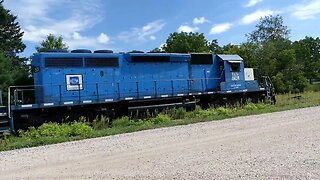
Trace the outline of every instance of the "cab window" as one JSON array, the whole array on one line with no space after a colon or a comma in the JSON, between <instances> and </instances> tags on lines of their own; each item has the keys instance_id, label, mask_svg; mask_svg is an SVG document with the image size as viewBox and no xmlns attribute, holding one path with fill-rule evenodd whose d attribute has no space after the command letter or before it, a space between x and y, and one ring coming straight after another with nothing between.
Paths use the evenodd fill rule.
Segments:
<instances>
[{"instance_id":1,"label":"cab window","mask_svg":"<svg viewBox=\"0 0 320 180\"><path fill-rule=\"evenodd\" d=\"M233 72L239 72L240 70L240 63L230 63L230 71Z\"/></svg>"}]
</instances>

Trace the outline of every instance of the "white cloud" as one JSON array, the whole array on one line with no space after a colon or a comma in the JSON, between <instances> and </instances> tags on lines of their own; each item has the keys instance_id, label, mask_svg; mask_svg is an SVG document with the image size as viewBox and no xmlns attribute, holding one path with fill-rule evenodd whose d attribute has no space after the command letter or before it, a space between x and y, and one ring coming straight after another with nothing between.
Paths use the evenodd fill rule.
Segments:
<instances>
[{"instance_id":1,"label":"white cloud","mask_svg":"<svg viewBox=\"0 0 320 180\"><path fill-rule=\"evenodd\" d=\"M202 24L207 22L211 22L204 17L199 17L201 18L194 18L193 20L193 24L197 25L198 24Z\"/></svg>"},{"instance_id":2,"label":"white cloud","mask_svg":"<svg viewBox=\"0 0 320 180\"><path fill-rule=\"evenodd\" d=\"M15 15L18 15L18 19L24 23L30 23L34 21L35 20L40 21L43 17L42 21L46 21L46 12L50 11L50 6L54 5L56 1L52 0L40 1L17 0L15 1L6 1L4 2L5 6L6 7L10 9Z\"/></svg>"},{"instance_id":3,"label":"white cloud","mask_svg":"<svg viewBox=\"0 0 320 180\"><path fill-rule=\"evenodd\" d=\"M104 33L101 33L98 37L97 39L99 43L104 44L105 44L109 43L110 39L110 37Z\"/></svg>"},{"instance_id":4,"label":"white cloud","mask_svg":"<svg viewBox=\"0 0 320 180\"><path fill-rule=\"evenodd\" d=\"M320 14L320 0L312 0L308 1L304 1L304 3L296 4L291 7L290 6L290 11L291 11L293 16L297 17L299 19L303 20L308 19L312 19L316 18L316 16Z\"/></svg>"},{"instance_id":5,"label":"white cloud","mask_svg":"<svg viewBox=\"0 0 320 180\"><path fill-rule=\"evenodd\" d=\"M264 0L249 0L245 6L246 7L252 7L259 3L263 1Z\"/></svg>"},{"instance_id":6,"label":"white cloud","mask_svg":"<svg viewBox=\"0 0 320 180\"><path fill-rule=\"evenodd\" d=\"M104 32L95 37L86 37L79 34L84 32L102 21L102 11L99 5L101 4L101 0L91 0L75 2L74 0L42 0L44 1L19 0L13 1L5 1L7 7L16 15L18 15L18 19L24 33L23 40L31 42L38 43L45 39L50 33L58 36L62 36L64 40L71 49L83 47L84 48L97 48L110 42L110 39Z\"/></svg>"},{"instance_id":7,"label":"white cloud","mask_svg":"<svg viewBox=\"0 0 320 180\"><path fill-rule=\"evenodd\" d=\"M151 37L150 35L150 40L156 40L156 37L152 35Z\"/></svg>"},{"instance_id":8,"label":"white cloud","mask_svg":"<svg viewBox=\"0 0 320 180\"><path fill-rule=\"evenodd\" d=\"M119 34L118 38L124 41L129 42L133 40L135 41L139 41L154 40L156 37L153 35L163 29L166 23L165 22L161 20L157 20L149 23L142 27L138 28L132 28L131 31L126 31Z\"/></svg>"},{"instance_id":9,"label":"white cloud","mask_svg":"<svg viewBox=\"0 0 320 180\"><path fill-rule=\"evenodd\" d=\"M73 39L76 40L80 40L84 38L77 32L74 32L72 36Z\"/></svg>"},{"instance_id":10,"label":"white cloud","mask_svg":"<svg viewBox=\"0 0 320 180\"><path fill-rule=\"evenodd\" d=\"M219 34L224 32L228 30L232 27L232 24L230 23L223 23L221 24L217 24L212 27L210 31L210 34Z\"/></svg>"},{"instance_id":11,"label":"white cloud","mask_svg":"<svg viewBox=\"0 0 320 180\"><path fill-rule=\"evenodd\" d=\"M105 45L110 43L110 37L103 33L102 32L99 36L95 37L82 36L79 32L74 32L70 38L65 39L65 41L67 44L71 49L82 48L95 48L93 49L101 48L105 48Z\"/></svg>"},{"instance_id":12,"label":"white cloud","mask_svg":"<svg viewBox=\"0 0 320 180\"><path fill-rule=\"evenodd\" d=\"M193 27L186 25L182 25L176 30L179 32L187 32L188 33L192 32L196 32L200 29L197 27Z\"/></svg>"},{"instance_id":13,"label":"white cloud","mask_svg":"<svg viewBox=\"0 0 320 180\"><path fill-rule=\"evenodd\" d=\"M245 24L245 25L253 23L257 21L261 18L266 16L273 15L274 13L273 11L269 10L257 10L256 12L249 14L243 17L241 21L241 24Z\"/></svg>"}]
</instances>

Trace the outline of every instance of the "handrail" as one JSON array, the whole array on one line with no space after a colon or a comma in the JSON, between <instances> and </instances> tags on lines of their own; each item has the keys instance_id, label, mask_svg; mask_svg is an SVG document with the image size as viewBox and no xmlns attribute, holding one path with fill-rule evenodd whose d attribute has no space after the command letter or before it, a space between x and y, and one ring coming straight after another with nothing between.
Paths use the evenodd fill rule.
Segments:
<instances>
[{"instance_id":1,"label":"handrail","mask_svg":"<svg viewBox=\"0 0 320 180\"><path fill-rule=\"evenodd\" d=\"M194 81L203 79L204 80L220 80L221 77L217 78L195 78L189 79L191 78L185 79L165 79L157 80L155 81L160 82L177 81L181 81L192 80ZM26 87L24 88L31 87L43 87L44 85L48 85L55 86L62 85L60 84L45 84L43 85L31 85L15 86L9 86L12 88L17 88ZM152 82L155 80L140 80L142 81L138 81L141 82ZM136 81L126 81L126 83L136 83ZM120 81L111 82L111 81L108 83L117 83L119 82L120 84ZM97 83L95 82L93 83L89 83L89 85L92 85ZM71 84L67 84L65 85L69 85ZM87 82L86 84L88 84Z\"/></svg>"},{"instance_id":2,"label":"handrail","mask_svg":"<svg viewBox=\"0 0 320 180\"><path fill-rule=\"evenodd\" d=\"M11 118L11 98L10 91L10 87L8 87L8 98L7 96L8 100L8 117Z\"/></svg>"},{"instance_id":3,"label":"handrail","mask_svg":"<svg viewBox=\"0 0 320 180\"><path fill-rule=\"evenodd\" d=\"M90 94L90 96L95 96L95 100L99 101L100 98L109 97L118 97L115 99L120 100L128 95L128 96L132 96L135 98L141 98L145 94L149 93L152 97L157 97L161 95L160 93L167 92L170 96L174 96L176 91L176 87L180 84L180 88L185 94L189 93L198 92L204 92L208 87L208 81L215 80L215 81L220 80L221 76L220 78L207 78L167 79L149 81L147 80L141 81L137 81L115 82L109 82L98 83L96 82L83 84L78 84L78 87L73 90L74 94L69 94L67 98L75 98L72 96L78 97L79 104L84 98L86 93L82 92L82 85L85 87L91 87L95 90L93 94ZM12 105L12 101L16 101L16 93L12 94L13 91L23 91L21 92L30 91L42 90L37 88L41 87L50 86L52 90L56 94L52 94L52 100L56 99L61 104L65 98L64 93L64 87L71 84L59 84L55 85L51 84L45 84L43 85L12 86L8 87L8 97L9 113L11 110L10 105ZM23 103L30 102L30 99L25 98L31 97L31 101L36 101L36 104L39 104L49 102L46 100L40 100L33 96L35 94L28 94L32 96L25 96L23 99ZM109 92L101 91L104 93L99 92L100 89L106 85L110 85L114 83L114 91ZM146 85L148 90L145 90L143 86L145 81L150 83ZM126 90L122 90L126 86L130 87ZM19 92L19 96L21 95Z\"/></svg>"},{"instance_id":4,"label":"handrail","mask_svg":"<svg viewBox=\"0 0 320 180\"><path fill-rule=\"evenodd\" d=\"M0 89L0 106L3 106L2 91Z\"/></svg>"}]
</instances>

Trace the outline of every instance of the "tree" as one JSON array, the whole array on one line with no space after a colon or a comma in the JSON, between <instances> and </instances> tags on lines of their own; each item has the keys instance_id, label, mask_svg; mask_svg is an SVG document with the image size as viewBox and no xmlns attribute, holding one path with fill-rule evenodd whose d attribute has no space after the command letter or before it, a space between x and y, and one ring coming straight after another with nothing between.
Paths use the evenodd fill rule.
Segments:
<instances>
[{"instance_id":1,"label":"tree","mask_svg":"<svg viewBox=\"0 0 320 180\"><path fill-rule=\"evenodd\" d=\"M320 77L320 38L305 37L304 39L297 41L294 42L292 46L296 53L297 64L298 63L302 68L303 66L303 71L306 78L308 78L311 83L313 78L314 79L319 79Z\"/></svg>"},{"instance_id":2,"label":"tree","mask_svg":"<svg viewBox=\"0 0 320 180\"><path fill-rule=\"evenodd\" d=\"M153 49L149 52L154 53L161 53L164 52L160 49L162 48L157 48L159 47Z\"/></svg>"},{"instance_id":3,"label":"tree","mask_svg":"<svg viewBox=\"0 0 320 180\"><path fill-rule=\"evenodd\" d=\"M166 43L163 48L165 52L172 53L180 53L199 52L209 52L209 50L208 43L203 34L204 33L195 33L191 32L189 33L183 32L177 33L179 32L173 32L175 33L171 33L166 41Z\"/></svg>"},{"instance_id":4,"label":"tree","mask_svg":"<svg viewBox=\"0 0 320 180\"><path fill-rule=\"evenodd\" d=\"M61 36L57 37L52 34L49 34L46 39L41 42L40 46L37 46L36 48L37 52L43 52L51 50L68 50L68 48L67 44L63 42L63 38Z\"/></svg>"},{"instance_id":5,"label":"tree","mask_svg":"<svg viewBox=\"0 0 320 180\"><path fill-rule=\"evenodd\" d=\"M11 14L9 10L5 9L3 5L3 0L0 0L0 52L4 53L7 56L15 56L17 52L18 53L22 53L26 46L25 45L22 41L22 38L24 33L22 32L18 22L16 22L17 18L17 17Z\"/></svg>"},{"instance_id":6,"label":"tree","mask_svg":"<svg viewBox=\"0 0 320 180\"><path fill-rule=\"evenodd\" d=\"M4 102L6 103L8 87L14 85L28 85L32 84L32 80L29 75L29 70L27 65L22 63L22 60L15 57L11 57L7 56L0 52L0 70L1 68L0 75L0 90L2 90L3 94Z\"/></svg>"},{"instance_id":7,"label":"tree","mask_svg":"<svg viewBox=\"0 0 320 180\"><path fill-rule=\"evenodd\" d=\"M273 85L274 85L277 92L289 92L287 91L288 89L288 88L284 82L285 82L285 79L283 73L279 72L274 76L272 78Z\"/></svg>"},{"instance_id":8,"label":"tree","mask_svg":"<svg viewBox=\"0 0 320 180\"><path fill-rule=\"evenodd\" d=\"M9 10L5 9L3 5L3 0L0 0L0 71L0 88L3 92L4 99L6 99L6 93L9 86L16 85L25 85L31 82L29 76L28 66L24 64L24 58L20 58L15 55L18 53L22 53L26 46L22 41L23 33L17 21L16 23L17 17L11 14Z\"/></svg>"},{"instance_id":9,"label":"tree","mask_svg":"<svg viewBox=\"0 0 320 180\"><path fill-rule=\"evenodd\" d=\"M222 47L219 46L218 41L217 39L213 39L208 45L209 50L213 53L216 54L221 54L223 51Z\"/></svg>"},{"instance_id":10,"label":"tree","mask_svg":"<svg viewBox=\"0 0 320 180\"><path fill-rule=\"evenodd\" d=\"M222 48L222 53L225 54L237 54L241 56L244 60L245 62L245 66L248 67L254 68L258 68L257 55L256 56L259 47L258 46L256 43L246 42L239 45L228 44L223 47Z\"/></svg>"},{"instance_id":11,"label":"tree","mask_svg":"<svg viewBox=\"0 0 320 180\"><path fill-rule=\"evenodd\" d=\"M286 25L285 27L282 16L278 15L274 16L270 15L260 19L260 21L255 27L257 28L251 33L246 35L248 39L248 41L253 42L261 43L269 41L277 41L286 39L288 40L289 39L290 31Z\"/></svg>"},{"instance_id":12,"label":"tree","mask_svg":"<svg viewBox=\"0 0 320 180\"><path fill-rule=\"evenodd\" d=\"M261 18L259 23L256 25L256 29L251 33L247 35L248 39L248 43L251 43L257 45L253 57L256 65L262 75L266 75L271 76L275 83L276 91L279 92L297 92L302 91L306 86L306 79L303 75L303 67L297 60L297 54L295 50L292 46L292 43L289 39L290 31L287 26L284 25L283 18L279 15L274 16L268 16Z\"/></svg>"}]
</instances>

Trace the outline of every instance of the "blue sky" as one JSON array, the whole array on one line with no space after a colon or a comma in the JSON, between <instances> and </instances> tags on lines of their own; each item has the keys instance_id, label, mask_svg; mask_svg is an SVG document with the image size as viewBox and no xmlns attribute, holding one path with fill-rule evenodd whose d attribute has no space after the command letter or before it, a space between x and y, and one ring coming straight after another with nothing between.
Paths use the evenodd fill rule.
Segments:
<instances>
[{"instance_id":1,"label":"blue sky","mask_svg":"<svg viewBox=\"0 0 320 180\"><path fill-rule=\"evenodd\" d=\"M48 34L61 35L71 49L83 48L92 50L99 49L111 49L117 52L135 50L149 51L156 47L160 47L166 40L170 33L179 31L204 33L208 40L217 39L220 45L224 45L229 43L238 44L246 40L245 34L252 32L260 17L279 14L284 18L285 23L291 30L291 40L298 40L307 36L318 37L320 26L320 0L200 0L138 0L134 1L124 0L5 0L4 4L5 8L10 9L13 14L18 16L18 21L24 32L23 40L27 46L26 50L20 55L28 57L35 52L35 46L39 45L41 41L45 39Z\"/></svg>"}]
</instances>

